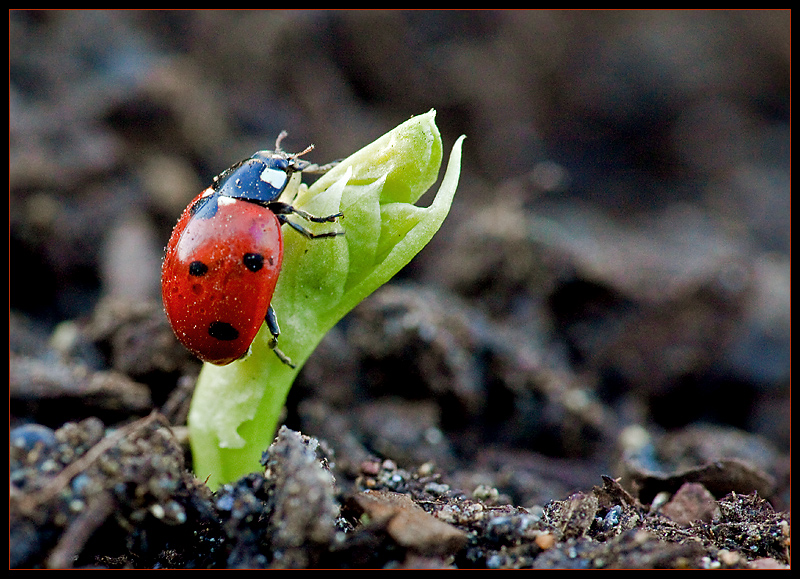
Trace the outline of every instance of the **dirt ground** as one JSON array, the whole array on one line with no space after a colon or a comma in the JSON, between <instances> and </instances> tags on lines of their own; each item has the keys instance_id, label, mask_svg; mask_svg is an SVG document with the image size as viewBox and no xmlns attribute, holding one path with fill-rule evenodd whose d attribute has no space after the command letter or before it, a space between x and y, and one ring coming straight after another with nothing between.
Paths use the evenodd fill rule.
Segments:
<instances>
[{"instance_id":1,"label":"dirt ground","mask_svg":"<svg viewBox=\"0 0 800 579\"><path fill-rule=\"evenodd\" d=\"M790 561L790 12L786 11L410 11L54 11L10 11L10 262L10 568L789 568ZM184 423L199 364L175 340L160 306L159 271L163 248L182 208L225 167L271 145L284 128L287 148L317 145L309 160L321 163L350 154L411 116L435 109L447 152L459 134L467 135L460 186L451 214L431 244L393 280L356 308L325 339L304 368L287 401L285 421L263 459L264 469L213 492L192 474Z\"/></svg>"}]
</instances>

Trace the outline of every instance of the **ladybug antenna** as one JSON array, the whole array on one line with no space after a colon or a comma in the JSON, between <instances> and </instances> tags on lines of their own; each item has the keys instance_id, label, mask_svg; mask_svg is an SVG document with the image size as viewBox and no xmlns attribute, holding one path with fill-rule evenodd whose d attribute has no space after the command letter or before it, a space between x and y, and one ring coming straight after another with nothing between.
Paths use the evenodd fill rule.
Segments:
<instances>
[{"instance_id":1,"label":"ladybug antenna","mask_svg":"<svg viewBox=\"0 0 800 579\"><path fill-rule=\"evenodd\" d=\"M297 153L291 154L286 153L281 147L281 143L285 137L289 136L288 135L287 131L283 130L279 135L276 140L275 148L275 152L284 154L288 158L292 159L296 159L301 156L309 152L314 149L314 144L309 145L306 149Z\"/></svg>"},{"instance_id":2,"label":"ladybug antenna","mask_svg":"<svg viewBox=\"0 0 800 579\"><path fill-rule=\"evenodd\" d=\"M314 145L312 144L307 147L307 148L300 152L289 155L289 157L296 159L297 158L309 152L314 149Z\"/></svg>"},{"instance_id":3,"label":"ladybug antenna","mask_svg":"<svg viewBox=\"0 0 800 579\"><path fill-rule=\"evenodd\" d=\"M275 151L277 152L282 151L281 145L280 145L283 139L288 136L288 132L284 130L282 130L278 136L276 140L275 147Z\"/></svg>"}]
</instances>

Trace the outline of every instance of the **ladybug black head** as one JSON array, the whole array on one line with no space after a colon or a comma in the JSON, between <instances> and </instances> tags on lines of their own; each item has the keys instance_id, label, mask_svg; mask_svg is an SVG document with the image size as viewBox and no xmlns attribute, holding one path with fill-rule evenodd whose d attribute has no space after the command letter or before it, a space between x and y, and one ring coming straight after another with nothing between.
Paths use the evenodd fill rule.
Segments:
<instances>
[{"instance_id":1,"label":"ladybug black head","mask_svg":"<svg viewBox=\"0 0 800 579\"><path fill-rule=\"evenodd\" d=\"M221 196L228 197L261 203L269 203L276 200L284 190L291 176L296 170L286 158L280 157L267 157L259 153L252 157L239 163L221 175L215 182L213 186L216 193Z\"/></svg>"},{"instance_id":2,"label":"ladybug black head","mask_svg":"<svg viewBox=\"0 0 800 579\"><path fill-rule=\"evenodd\" d=\"M232 166L215 178L212 188L220 196L229 197L263 204L267 204L277 200L288 184L292 174L302 171L311 166L310 162L298 158L313 149L313 145L298 153L290 154L283 151L279 146L286 134L284 130L276 141L276 149L272 151L265 150L256 152L253 156Z\"/></svg>"}]
</instances>

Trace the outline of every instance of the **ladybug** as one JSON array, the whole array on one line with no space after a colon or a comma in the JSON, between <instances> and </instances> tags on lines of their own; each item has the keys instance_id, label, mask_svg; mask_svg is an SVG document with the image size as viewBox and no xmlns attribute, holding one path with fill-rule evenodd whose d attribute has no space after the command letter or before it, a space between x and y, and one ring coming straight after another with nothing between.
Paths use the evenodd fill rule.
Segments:
<instances>
[{"instance_id":1,"label":"ladybug","mask_svg":"<svg viewBox=\"0 0 800 579\"><path fill-rule=\"evenodd\" d=\"M218 365L226 365L246 355L263 322L267 324L272 337L270 345L283 362L294 368L292 361L276 347L280 331L271 302L281 269L283 254L282 224L287 223L296 231L309 238L332 237L344 233L340 231L314 233L286 217L293 214L313 223L334 222L343 214L318 217L278 200L289 184L293 174L303 171L325 172L330 166L318 167L298 158L314 147L290 155L281 150L280 142L287 135L283 131L276 141L275 151L261 151L229 168L215 178L211 186L198 195L182 213L167 245L162 268L162 295L165 312L175 334L184 346L200 359Z\"/></svg>"}]
</instances>

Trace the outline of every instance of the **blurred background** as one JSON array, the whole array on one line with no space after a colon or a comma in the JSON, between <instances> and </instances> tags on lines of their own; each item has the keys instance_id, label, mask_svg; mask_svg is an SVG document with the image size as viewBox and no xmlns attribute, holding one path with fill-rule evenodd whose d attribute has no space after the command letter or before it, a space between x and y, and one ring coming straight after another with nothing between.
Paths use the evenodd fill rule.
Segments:
<instances>
[{"instance_id":1,"label":"blurred background","mask_svg":"<svg viewBox=\"0 0 800 579\"><path fill-rule=\"evenodd\" d=\"M309 362L290 401L287 421L320 437L339 429L329 421L339 416L367 451L413 465L429 461L475 482L509 468L515 472L585 473L587 485L614 471L610 449L630 444L636 453L650 443L631 442L632 426L658 438L681 433L697 447L719 432L757 437L731 443L733 454L747 452L779 479L784 473L770 460L788 453L790 356L790 11L10 11L9 15L10 354L52 367L52 355L99 371L111 368L144 385L158 406L198 367L172 340L160 309L159 272L163 248L181 211L221 170L258 150L271 148L280 130L287 130L286 150L316 146L307 159L321 163L346 156L412 116L435 108L447 155L457 136L466 134L460 186L450 216L431 244L391 283L344 320ZM17 391L12 383L12 419L56 425L83 412ZM562 493L508 475L488 480L524 504ZM646 468L664 471L668 453L662 445ZM64 341L66 327L84 332Z\"/></svg>"}]
</instances>

